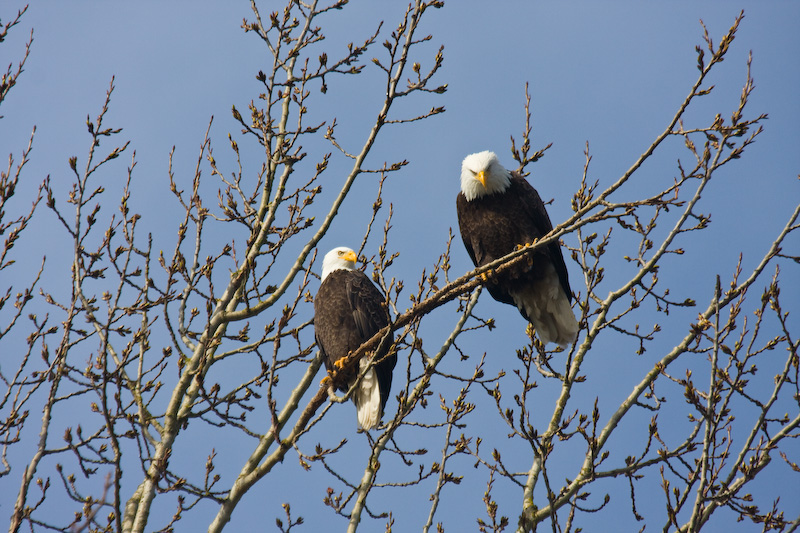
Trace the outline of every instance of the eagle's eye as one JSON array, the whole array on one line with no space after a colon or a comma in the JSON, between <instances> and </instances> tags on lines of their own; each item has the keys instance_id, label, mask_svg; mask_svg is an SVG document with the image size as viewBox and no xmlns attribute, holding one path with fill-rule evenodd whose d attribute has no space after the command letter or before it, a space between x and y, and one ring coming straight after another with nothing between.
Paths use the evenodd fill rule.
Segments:
<instances>
[{"instance_id":1,"label":"eagle's eye","mask_svg":"<svg viewBox=\"0 0 800 533\"><path fill-rule=\"evenodd\" d=\"M344 253L344 251L339 251L338 254L340 256L342 256Z\"/></svg>"}]
</instances>

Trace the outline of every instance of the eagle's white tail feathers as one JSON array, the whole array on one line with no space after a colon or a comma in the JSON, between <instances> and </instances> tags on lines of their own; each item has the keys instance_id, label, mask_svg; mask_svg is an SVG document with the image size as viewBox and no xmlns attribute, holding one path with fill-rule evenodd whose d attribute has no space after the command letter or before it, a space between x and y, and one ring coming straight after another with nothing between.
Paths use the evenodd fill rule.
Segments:
<instances>
[{"instance_id":1,"label":"eagle's white tail feathers","mask_svg":"<svg viewBox=\"0 0 800 533\"><path fill-rule=\"evenodd\" d=\"M352 398L356 406L359 425L366 430L372 429L378 425L382 416L381 399L377 377L374 369L369 369L364 376L358 388L354 392ZM360 371L362 372L369 363L369 358L365 357L360 360Z\"/></svg>"},{"instance_id":2,"label":"eagle's white tail feathers","mask_svg":"<svg viewBox=\"0 0 800 533\"><path fill-rule=\"evenodd\" d=\"M529 285L522 290L510 293L517 307L525 313L535 328L542 343L554 342L563 347L575 342L579 327L571 308L567 297L564 293L555 270L551 266L551 271L542 279Z\"/></svg>"}]
</instances>

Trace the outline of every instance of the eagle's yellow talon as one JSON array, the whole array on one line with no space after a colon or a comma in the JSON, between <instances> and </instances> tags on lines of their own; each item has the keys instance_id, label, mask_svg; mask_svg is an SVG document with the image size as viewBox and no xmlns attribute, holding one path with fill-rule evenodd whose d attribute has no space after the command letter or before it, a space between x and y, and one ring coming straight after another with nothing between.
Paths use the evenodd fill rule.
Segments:
<instances>
[{"instance_id":1,"label":"eagle's yellow talon","mask_svg":"<svg viewBox=\"0 0 800 533\"><path fill-rule=\"evenodd\" d=\"M343 367L346 359L342 358L335 361L334 361L333 365L337 370L341 370Z\"/></svg>"},{"instance_id":2,"label":"eagle's yellow talon","mask_svg":"<svg viewBox=\"0 0 800 533\"><path fill-rule=\"evenodd\" d=\"M480 274L479 275L478 277L485 283L489 282L492 276L494 276L494 272L493 270L489 270Z\"/></svg>"},{"instance_id":3,"label":"eagle's yellow talon","mask_svg":"<svg viewBox=\"0 0 800 533\"><path fill-rule=\"evenodd\" d=\"M329 386L332 382L331 376L327 375L323 377L320 383L320 386L325 386L325 387Z\"/></svg>"}]
</instances>

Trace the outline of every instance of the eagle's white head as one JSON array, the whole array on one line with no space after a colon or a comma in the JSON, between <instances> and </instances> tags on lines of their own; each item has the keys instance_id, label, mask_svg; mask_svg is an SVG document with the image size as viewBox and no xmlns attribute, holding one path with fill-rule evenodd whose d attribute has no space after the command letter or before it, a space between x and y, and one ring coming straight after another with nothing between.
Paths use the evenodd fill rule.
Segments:
<instances>
[{"instance_id":1,"label":"eagle's white head","mask_svg":"<svg viewBox=\"0 0 800 533\"><path fill-rule=\"evenodd\" d=\"M487 151L467 155L462 163L461 180L461 190L468 201L487 195L504 192L510 184L511 173L501 165L495 153Z\"/></svg>"},{"instance_id":2,"label":"eagle's white head","mask_svg":"<svg viewBox=\"0 0 800 533\"><path fill-rule=\"evenodd\" d=\"M355 269L355 264L357 260L356 254L352 249L345 247L337 247L327 253L323 260L323 266L321 276L322 282L332 272L340 269L351 270Z\"/></svg>"}]
</instances>

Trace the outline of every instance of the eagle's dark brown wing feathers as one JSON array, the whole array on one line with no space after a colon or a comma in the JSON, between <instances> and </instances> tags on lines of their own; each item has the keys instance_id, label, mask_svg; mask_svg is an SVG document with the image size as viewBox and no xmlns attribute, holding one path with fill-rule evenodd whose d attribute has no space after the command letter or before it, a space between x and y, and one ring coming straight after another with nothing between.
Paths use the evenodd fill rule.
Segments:
<instances>
[{"instance_id":1,"label":"eagle's dark brown wing feathers","mask_svg":"<svg viewBox=\"0 0 800 533\"><path fill-rule=\"evenodd\" d=\"M539 230L538 239L550 232L553 228L552 223L547 212L544 204L535 188L523 178L514 172L512 174L512 183L515 182L522 192L519 196L527 212ZM573 300L568 278L568 273L558 240L547 245L547 249L548 255L554 266L559 278L562 287L569 301Z\"/></svg>"},{"instance_id":2,"label":"eagle's dark brown wing feathers","mask_svg":"<svg viewBox=\"0 0 800 533\"><path fill-rule=\"evenodd\" d=\"M327 369L331 371L334 362L346 356L389 324L389 315L384 302L384 297L364 273L356 270L337 270L330 273L321 285L314 303L315 307L315 337ZM391 388L392 372L396 362L396 352L376 354L374 367L379 384L382 404L385 405ZM347 385L343 384L338 388L343 391ZM356 377L352 375L346 381ZM349 374L355 374L354 369Z\"/></svg>"},{"instance_id":3,"label":"eagle's dark brown wing feathers","mask_svg":"<svg viewBox=\"0 0 800 533\"><path fill-rule=\"evenodd\" d=\"M388 315L384 306L383 296L364 274L359 272L361 275L354 275L347 278L346 283L347 294L354 321L363 339L368 340L388 324Z\"/></svg>"},{"instance_id":4,"label":"eagle's dark brown wing feathers","mask_svg":"<svg viewBox=\"0 0 800 533\"><path fill-rule=\"evenodd\" d=\"M529 243L542 237L552 230L552 225L544 205L536 190L523 178L513 172L507 192L487 196L468 202L462 192L456 197L460 232L467 251L475 266L481 266L500 258L514 250L517 245ZM523 266L518 270L505 276L506 281L538 275L536 257L545 258L551 261L557 273L564 292L571 301L571 294L566 266L558 242L554 242L533 253L533 269ZM507 283L490 282L485 285L494 299L507 304L513 304L513 300L507 289Z\"/></svg>"}]
</instances>

